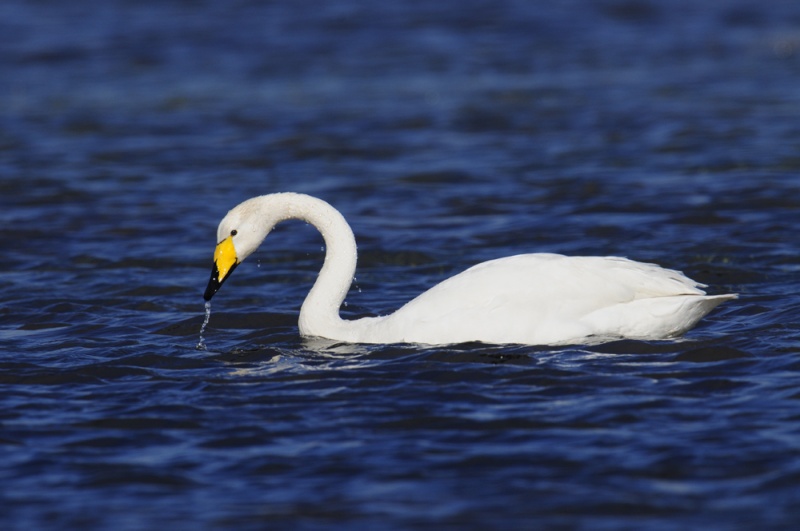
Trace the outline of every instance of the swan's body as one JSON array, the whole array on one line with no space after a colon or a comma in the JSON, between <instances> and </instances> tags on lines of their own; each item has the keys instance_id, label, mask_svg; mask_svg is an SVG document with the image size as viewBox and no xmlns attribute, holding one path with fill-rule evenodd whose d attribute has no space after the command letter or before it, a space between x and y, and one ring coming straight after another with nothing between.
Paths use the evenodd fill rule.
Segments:
<instances>
[{"instance_id":1,"label":"swan's body","mask_svg":"<svg viewBox=\"0 0 800 531\"><path fill-rule=\"evenodd\" d=\"M525 254L484 262L446 280L420 295L390 315L352 320L342 320L339 311L355 273L357 254L353 233L341 214L324 201L303 194L281 193L251 198L232 209L220 223L212 275L204 296L209 301L236 265L255 251L276 224L288 219L301 219L315 226L322 233L327 250L323 266L315 283L300 309L299 328L302 336L314 336L355 343L402 343L446 344L472 341L545 345L585 343L611 339L664 339L682 335L719 304L737 296L730 294L710 296L699 288L705 287L676 271L617 257L570 257L554 254Z\"/></svg>"}]
</instances>

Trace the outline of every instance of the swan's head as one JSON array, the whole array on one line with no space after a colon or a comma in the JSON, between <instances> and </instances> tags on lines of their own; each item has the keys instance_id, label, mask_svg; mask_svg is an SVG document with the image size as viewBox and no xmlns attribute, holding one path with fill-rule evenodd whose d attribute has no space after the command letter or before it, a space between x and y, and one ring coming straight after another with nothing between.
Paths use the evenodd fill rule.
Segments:
<instances>
[{"instance_id":1,"label":"swan's head","mask_svg":"<svg viewBox=\"0 0 800 531\"><path fill-rule=\"evenodd\" d=\"M276 222L268 217L255 198L244 202L232 209L220 222L217 233L217 244L214 254L214 261L210 279L204 294L204 299L208 302L220 288L223 283L240 263L257 249Z\"/></svg>"}]
</instances>

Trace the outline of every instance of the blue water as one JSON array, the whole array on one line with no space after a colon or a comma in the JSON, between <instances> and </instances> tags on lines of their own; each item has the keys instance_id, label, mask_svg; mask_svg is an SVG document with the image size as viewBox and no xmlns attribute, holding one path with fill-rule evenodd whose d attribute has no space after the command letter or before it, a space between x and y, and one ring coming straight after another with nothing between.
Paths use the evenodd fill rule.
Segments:
<instances>
[{"instance_id":1,"label":"blue water","mask_svg":"<svg viewBox=\"0 0 800 531\"><path fill-rule=\"evenodd\" d=\"M796 0L490 2L446 0L435 2L7 1L0 4L0 282L0 526L4 529L793 529L800 518L800 7ZM618 255L682 270L717 293L739 292L681 340L661 342L620 341L592 347L455 346L354 346L299 338L296 313L324 258L321 237L304 223L284 224L235 273L213 300L205 351L196 349L218 220L247 197L278 191L305 191L329 201L349 219L360 245L359 268L342 314L351 317L388 313L426 288L479 261L524 252Z\"/></svg>"}]
</instances>

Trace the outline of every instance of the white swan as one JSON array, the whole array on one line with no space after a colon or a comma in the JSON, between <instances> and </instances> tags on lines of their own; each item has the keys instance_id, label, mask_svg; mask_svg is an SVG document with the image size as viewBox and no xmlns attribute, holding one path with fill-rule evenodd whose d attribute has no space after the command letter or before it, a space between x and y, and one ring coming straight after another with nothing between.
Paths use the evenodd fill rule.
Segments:
<instances>
[{"instance_id":1,"label":"white swan","mask_svg":"<svg viewBox=\"0 0 800 531\"><path fill-rule=\"evenodd\" d=\"M390 315L352 320L342 320L339 311L355 273L357 253L353 232L341 214L326 202L307 195L291 193L278 193L251 198L233 208L219 224L212 273L203 298L209 301L238 264L257 249L276 224L289 219L301 219L313 225L322 233L327 250L321 272L300 309L299 329L302 336L314 336L355 343L399 343L446 344L473 341L498 344L510 343L544 345L575 344L622 338L641 339L664 339L682 335L719 304L738 296L734 294L708 296L699 288L704 286L675 271L618 257L570 257L554 254L525 254L484 262L446 280L420 295Z\"/></svg>"}]
</instances>

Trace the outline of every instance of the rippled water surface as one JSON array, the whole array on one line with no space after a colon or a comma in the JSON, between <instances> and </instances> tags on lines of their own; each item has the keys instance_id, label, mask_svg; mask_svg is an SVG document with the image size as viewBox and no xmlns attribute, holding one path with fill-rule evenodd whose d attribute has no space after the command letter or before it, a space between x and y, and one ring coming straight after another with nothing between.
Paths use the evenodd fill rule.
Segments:
<instances>
[{"instance_id":1,"label":"rippled water surface","mask_svg":"<svg viewBox=\"0 0 800 531\"><path fill-rule=\"evenodd\" d=\"M9 2L0 5L0 234L3 253L0 340L0 526L4 529L605 529L791 529L800 519L800 263L800 4L793 0L756 1L376 2L128 2ZM218 219L243 198L278 191L310 192L332 203L350 220L359 242L359 269L342 314L351 317L389 313L422 290L478 261L525 252L619 255L681 269L716 293L739 292L681 340L562 348L470 344L445 347L347 345L299 338L296 313L324 258L321 237L304 223L283 224L214 297L205 350L196 350Z\"/></svg>"}]
</instances>

